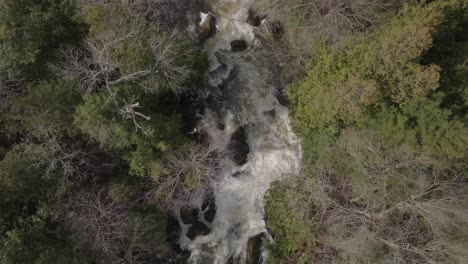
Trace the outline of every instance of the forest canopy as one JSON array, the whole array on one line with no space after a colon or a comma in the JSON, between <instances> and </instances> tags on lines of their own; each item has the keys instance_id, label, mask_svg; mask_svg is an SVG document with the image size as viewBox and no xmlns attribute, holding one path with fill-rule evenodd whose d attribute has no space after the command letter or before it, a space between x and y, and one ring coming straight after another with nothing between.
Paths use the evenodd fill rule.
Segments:
<instances>
[{"instance_id":1,"label":"forest canopy","mask_svg":"<svg viewBox=\"0 0 468 264\"><path fill-rule=\"evenodd\" d=\"M189 204L196 197L210 200L211 177L218 164L203 135L198 138L186 130L188 112L195 112L187 99L193 91L206 84L208 61L200 39L190 35L186 21L196 5L187 0L0 0L0 264L42 263L185 263L188 255L177 246L177 230L172 227L175 218L172 209L180 208L186 218L196 218ZM468 2L464 0L256 0L249 12L262 18L258 32L277 68L282 86L277 97L286 96L292 125L302 144L302 172L274 183L266 196L265 220L273 242L267 245L269 263L301 263L464 264L468 257Z\"/></svg>"}]
</instances>

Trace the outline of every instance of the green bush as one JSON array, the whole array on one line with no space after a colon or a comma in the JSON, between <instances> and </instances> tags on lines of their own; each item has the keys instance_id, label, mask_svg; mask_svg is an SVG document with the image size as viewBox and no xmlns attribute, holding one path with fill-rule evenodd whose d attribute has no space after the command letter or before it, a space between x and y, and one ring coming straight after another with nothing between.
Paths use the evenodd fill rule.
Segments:
<instances>
[{"instance_id":1,"label":"green bush","mask_svg":"<svg viewBox=\"0 0 468 264\"><path fill-rule=\"evenodd\" d=\"M307 193L300 187L291 182L278 182L271 187L266 196L266 205L267 225L273 233L274 243L269 246L269 263L285 263L289 258L293 258L300 256L298 261L306 261L311 255L311 250L315 242L314 226L314 222L310 219L310 215L302 214L309 209L300 206L309 205L297 201L308 198Z\"/></svg>"}]
</instances>

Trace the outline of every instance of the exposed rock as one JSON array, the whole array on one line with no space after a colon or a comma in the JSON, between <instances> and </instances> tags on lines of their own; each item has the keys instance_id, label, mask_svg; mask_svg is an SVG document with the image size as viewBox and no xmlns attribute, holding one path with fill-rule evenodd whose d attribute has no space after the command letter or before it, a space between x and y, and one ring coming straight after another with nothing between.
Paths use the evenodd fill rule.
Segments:
<instances>
[{"instance_id":1,"label":"exposed rock","mask_svg":"<svg viewBox=\"0 0 468 264\"><path fill-rule=\"evenodd\" d=\"M237 52L244 51L247 47L248 46L246 41L244 40L234 40L230 42L231 48L231 50L235 52Z\"/></svg>"},{"instance_id":2,"label":"exposed rock","mask_svg":"<svg viewBox=\"0 0 468 264\"><path fill-rule=\"evenodd\" d=\"M188 231L186 235L187 235L187 237L193 240L196 236L205 235L209 233L210 231L208 227L204 224L198 220L199 209L193 209L183 208L179 211L181 212L181 217L184 224L190 224L191 226ZM205 217L206 219L206 214Z\"/></svg>"},{"instance_id":3,"label":"exposed rock","mask_svg":"<svg viewBox=\"0 0 468 264\"><path fill-rule=\"evenodd\" d=\"M185 134L189 137L193 139L198 139L199 134L197 128L199 122L204 114L205 110L205 105L203 100L197 94L189 92L185 92L180 96L181 104L185 107L181 107L182 116L183 122L183 129Z\"/></svg>"},{"instance_id":4,"label":"exposed rock","mask_svg":"<svg viewBox=\"0 0 468 264\"><path fill-rule=\"evenodd\" d=\"M206 16L201 19L203 19L197 27L196 31L199 37L200 41L204 41L209 38L210 38L215 35L217 31L216 24L216 18L211 14L202 14Z\"/></svg>"},{"instance_id":5,"label":"exposed rock","mask_svg":"<svg viewBox=\"0 0 468 264\"><path fill-rule=\"evenodd\" d=\"M193 223L187 233L187 237L192 240L196 237L199 236L207 235L210 231L208 227L207 227L202 223L198 221L194 222L196 223Z\"/></svg>"},{"instance_id":6,"label":"exposed rock","mask_svg":"<svg viewBox=\"0 0 468 264\"><path fill-rule=\"evenodd\" d=\"M179 253L182 251L178 242L179 232L180 226L178 221L176 217L170 214L167 215L166 236L167 240L170 246L175 252Z\"/></svg>"},{"instance_id":7,"label":"exposed rock","mask_svg":"<svg viewBox=\"0 0 468 264\"><path fill-rule=\"evenodd\" d=\"M235 172L232 176L232 177L237 178L238 177L242 177L242 176L247 174L243 171L239 171Z\"/></svg>"},{"instance_id":8,"label":"exposed rock","mask_svg":"<svg viewBox=\"0 0 468 264\"><path fill-rule=\"evenodd\" d=\"M196 222L197 221L198 211L197 209L191 208L182 208L180 211L182 220L184 223L185 224L192 224Z\"/></svg>"},{"instance_id":9,"label":"exposed rock","mask_svg":"<svg viewBox=\"0 0 468 264\"><path fill-rule=\"evenodd\" d=\"M265 116L267 116L273 118L276 116L276 111L275 109L271 109L273 110L265 111L263 112Z\"/></svg>"},{"instance_id":10,"label":"exposed rock","mask_svg":"<svg viewBox=\"0 0 468 264\"><path fill-rule=\"evenodd\" d=\"M288 108L290 107L290 101L288 97L284 92L281 92L277 94L277 98L279 103L283 106L284 106Z\"/></svg>"},{"instance_id":11,"label":"exposed rock","mask_svg":"<svg viewBox=\"0 0 468 264\"><path fill-rule=\"evenodd\" d=\"M265 237L265 233L262 233L254 237L252 237L248 240L247 251L247 263L250 264L256 264L261 263L261 256L262 244Z\"/></svg>"},{"instance_id":12,"label":"exposed rock","mask_svg":"<svg viewBox=\"0 0 468 264\"><path fill-rule=\"evenodd\" d=\"M249 9L248 14L247 23L248 23L253 26L257 27L261 25L263 20L267 17L264 15L259 15L255 10L251 9Z\"/></svg>"},{"instance_id":13,"label":"exposed rock","mask_svg":"<svg viewBox=\"0 0 468 264\"><path fill-rule=\"evenodd\" d=\"M214 220L216 212L216 207L215 203L214 198L211 198L203 202L202 210L206 210L204 214L204 216L205 220L211 223Z\"/></svg>"},{"instance_id":14,"label":"exposed rock","mask_svg":"<svg viewBox=\"0 0 468 264\"><path fill-rule=\"evenodd\" d=\"M228 147L231 154L231 159L238 165L242 165L246 163L247 161L247 156L250 150L249 146L246 141L245 135L243 127L239 127L234 133L232 136L231 140Z\"/></svg>"}]
</instances>

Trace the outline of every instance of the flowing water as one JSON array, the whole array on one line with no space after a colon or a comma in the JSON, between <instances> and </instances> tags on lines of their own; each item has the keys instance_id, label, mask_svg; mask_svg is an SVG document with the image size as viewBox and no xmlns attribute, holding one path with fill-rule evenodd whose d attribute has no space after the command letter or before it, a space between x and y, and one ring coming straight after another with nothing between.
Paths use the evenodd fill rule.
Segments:
<instances>
[{"instance_id":1,"label":"flowing water","mask_svg":"<svg viewBox=\"0 0 468 264\"><path fill-rule=\"evenodd\" d=\"M204 43L205 51L209 54L210 62L209 84L202 93L207 100L208 106L198 128L207 133L211 143L211 148L218 153L221 161L213 182L213 186L216 208L216 214L212 223L204 221L210 228L210 233L191 240L185 236L188 227L181 222L182 229L179 241L182 248L191 252L190 263L225 263L232 259L239 263L245 263L247 256L247 245L250 238L262 233L267 234L264 217L264 197L271 183L286 175L299 173L301 150L299 141L292 131L288 115L288 109L279 103L277 96L279 81L275 66L270 60L269 53L262 44L259 29L247 23L248 12L253 0L208 0L215 16L218 32ZM241 128L249 150L246 163L240 165L232 159L232 135ZM234 40L246 40L248 48L239 52L231 51L230 43ZM207 18L202 13L201 18Z\"/></svg>"}]
</instances>

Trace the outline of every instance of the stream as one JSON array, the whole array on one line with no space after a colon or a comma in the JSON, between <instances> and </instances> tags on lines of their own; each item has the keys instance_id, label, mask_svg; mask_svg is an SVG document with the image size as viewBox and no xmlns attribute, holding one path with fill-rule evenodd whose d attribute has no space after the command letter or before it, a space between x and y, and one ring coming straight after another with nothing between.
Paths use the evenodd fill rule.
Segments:
<instances>
[{"instance_id":1,"label":"stream","mask_svg":"<svg viewBox=\"0 0 468 264\"><path fill-rule=\"evenodd\" d=\"M301 151L300 142L293 132L290 123L287 107L280 104L277 96L280 84L276 66L272 61L269 52L262 43L260 29L248 23L248 12L253 0L208 0L216 21L217 33L204 42L204 50L209 56L210 64L208 85L199 93L207 105L197 129L207 134L211 149L218 154L220 163L212 182L216 212L212 223L201 219L210 230L208 234L197 236L192 240L186 236L189 226L183 223L179 216L180 232L179 243L181 248L190 252L189 263L215 263L224 264L231 260L235 263L246 263L248 240L262 233L266 239L271 238L266 228L265 220L264 197L272 182L288 175L298 173L300 169ZM238 158L239 145L247 158ZM263 250L262 254L264 263L268 252ZM207 14L201 13L201 20L206 19Z\"/></svg>"}]
</instances>

